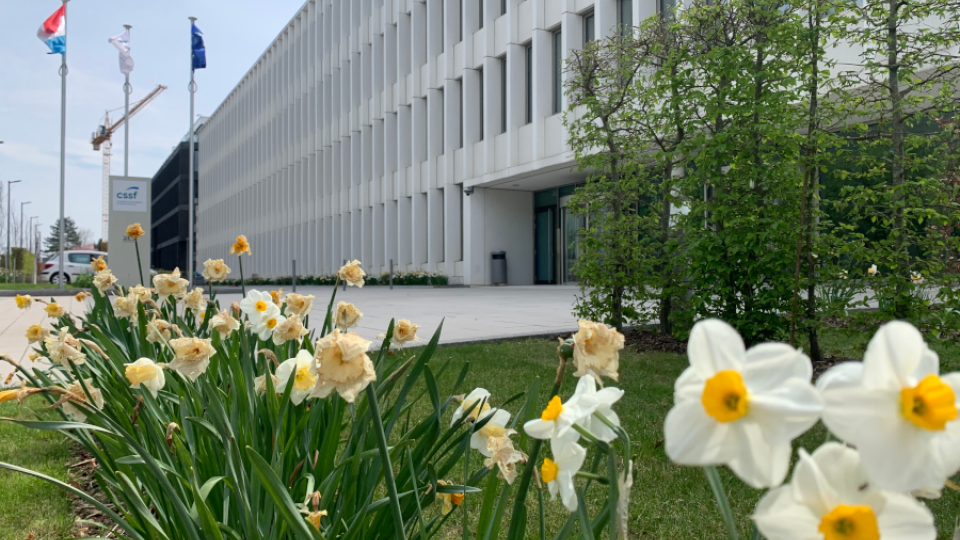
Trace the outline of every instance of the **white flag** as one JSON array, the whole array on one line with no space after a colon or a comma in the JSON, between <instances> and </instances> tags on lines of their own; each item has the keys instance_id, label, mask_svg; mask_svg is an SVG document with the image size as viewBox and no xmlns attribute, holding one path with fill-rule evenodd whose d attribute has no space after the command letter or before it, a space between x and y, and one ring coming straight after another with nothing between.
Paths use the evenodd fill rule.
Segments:
<instances>
[{"instance_id":1,"label":"white flag","mask_svg":"<svg viewBox=\"0 0 960 540\"><path fill-rule=\"evenodd\" d=\"M117 48L119 52L119 59L120 71L127 76L134 68L134 62L130 54L130 33L128 28L121 34L109 39L109 42Z\"/></svg>"}]
</instances>

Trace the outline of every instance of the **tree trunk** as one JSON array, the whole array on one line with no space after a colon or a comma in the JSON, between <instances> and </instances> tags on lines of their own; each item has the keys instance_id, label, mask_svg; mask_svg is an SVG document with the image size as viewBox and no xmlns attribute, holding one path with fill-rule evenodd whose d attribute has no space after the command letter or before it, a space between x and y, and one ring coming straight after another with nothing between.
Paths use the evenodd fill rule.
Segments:
<instances>
[{"instance_id":1,"label":"tree trunk","mask_svg":"<svg viewBox=\"0 0 960 540\"><path fill-rule=\"evenodd\" d=\"M902 201L902 187L905 181L904 164L904 122L898 75L899 70L898 19L899 0L888 0L889 4L887 46L888 88L891 107L891 139L892 151L891 182L895 192L895 203ZM901 277L896 283L895 317L906 318L908 305L904 300L910 278L909 262L904 258L899 261L895 272ZM896 204L893 223L895 231L902 231L905 226L902 205ZM906 250L905 238L904 234L898 234L895 253L899 254Z\"/></svg>"},{"instance_id":2,"label":"tree trunk","mask_svg":"<svg viewBox=\"0 0 960 540\"><path fill-rule=\"evenodd\" d=\"M664 168L663 175L661 205L659 224L660 228L661 270L663 278L661 285L659 317L659 334L668 335L672 333L672 326L670 320L672 305L671 295L672 291L672 271L666 250L669 239L670 227L671 204L669 199L673 168L672 162L668 162Z\"/></svg>"}]
</instances>

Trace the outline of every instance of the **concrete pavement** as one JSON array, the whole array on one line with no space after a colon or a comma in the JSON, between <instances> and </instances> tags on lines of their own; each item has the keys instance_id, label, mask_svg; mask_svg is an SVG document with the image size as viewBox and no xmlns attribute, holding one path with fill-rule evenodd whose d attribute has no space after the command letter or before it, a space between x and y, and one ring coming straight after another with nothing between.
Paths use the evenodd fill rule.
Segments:
<instances>
[{"instance_id":1,"label":"concrete pavement","mask_svg":"<svg viewBox=\"0 0 960 540\"><path fill-rule=\"evenodd\" d=\"M385 332L391 319L408 319L421 327L417 334L425 344L444 320L441 343L451 343L546 334L557 334L575 331L577 324L572 309L578 289L576 285L544 286L468 287L435 288L431 287L398 286L391 290L386 286L351 287L337 292L337 299L353 303L364 315L355 331L366 339L375 340L377 335ZM30 311L17 310L14 298L0 298L0 351L24 363L30 348L24 334L31 324L49 325L41 304L36 303ZM333 287L298 286L297 292L304 295L313 294L315 299L310 318L311 326L318 328L322 323ZM58 300L74 314L82 314L85 308L73 298L66 297ZM217 298L223 308L241 299L241 294L218 294ZM10 372L10 366L0 361L0 384ZM262 291L281 287L256 287ZM287 286L283 287L284 293L293 291Z\"/></svg>"}]
</instances>

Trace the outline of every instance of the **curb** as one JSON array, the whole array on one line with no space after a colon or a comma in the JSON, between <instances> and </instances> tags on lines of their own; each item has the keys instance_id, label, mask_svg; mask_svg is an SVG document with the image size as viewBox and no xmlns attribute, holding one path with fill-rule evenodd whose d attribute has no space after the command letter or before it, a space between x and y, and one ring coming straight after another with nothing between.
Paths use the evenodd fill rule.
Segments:
<instances>
[{"instance_id":1,"label":"curb","mask_svg":"<svg viewBox=\"0 0 960 540\"><path fill-rule=\"evenodd\" d=\"M90 292L90 288L66 288L64 289L48 289L16 290L0 290L0 297L14 297L18 295L30 295L37 298L75 296L81 292Z\"/></svg>"}]
</instances>

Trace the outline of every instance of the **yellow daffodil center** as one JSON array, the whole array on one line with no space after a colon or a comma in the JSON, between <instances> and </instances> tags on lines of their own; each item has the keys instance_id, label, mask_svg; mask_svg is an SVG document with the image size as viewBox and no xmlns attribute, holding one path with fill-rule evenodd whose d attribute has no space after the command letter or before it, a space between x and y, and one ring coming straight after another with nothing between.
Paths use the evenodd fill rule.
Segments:
<instances>
[{"instance_id":1,"label":"yellow daffodil center","mask_svg":"<svg viewBox=\"0 0 960 540\"><path fill-rule=\"evenodd\" d=\"M824 540L880 540L880 535L876 515L869 506L859 505L850 506L841 504L822 517L818 530L823 534Z\"/></svg>"},{"instance_id":2,"label":"yellow daffodil center","mask_svg":"<svg viewBox=\"0 0 960 540\"><path fill-rule=\"evenodd\" d=\"M955 420L958 416L958 411L956 405L956 397L951 387L943 382L937 375L932 374L927 376L916 386L912 388L905 388L901 390L902 409L905 417L917 426L930 431L940 431L944 430L948 421Z\"/></svg>"},{"instance_id":3,"label":"yellow daffodil center","mask_svg":"<svg viewBox=\"0 0 960 540\"><path fill-rule=\"evenodd\" d=\"M720 422L729 422L737 420L746 414L748 410L748 399L747 390L741 375L737 371L727 370L718 373L706 381L701 400L707 414Z\"/></svg>"},{"instance_id":4,"label":"yellow daffodil center","mask_svg":"<svg viewBox=\"0 0 960 540\"><path fill-rule=\"evenodd\" d=\"M549 483L555 480L557 476L558 470L559 470L555 462L554 462L548 458L544 458L544 461L541 467L541 474L542 478L545 483Z\"/></svg>"},{"instance_id":5,"label":"yellow daffodil center","mask_svg":"<svg viewBox=\"0 0 960 540\"><path fill-rule=\"evenodd\" d=\"M131 385L137 385L153 378L157 375L158 367L151 365L130 365L126 367L125 374Z\"/></svg>"},{"instance_id":6,"label":"yellow daffodil center","mask_svg":"<svg viewBox=\"0 0 960 540\"><path fill-rule=\"evenodd\" d=\"M490 408L489 404L485 401L481 407L479 401L474 401L465 404L464 409L468 411L467 417L475 421L477 420L480 414L487 412Z\"/></svg>"},{"instance_id":7,"label":"yellow daffodil center","mask_svg":"<svg viewBox=\"0 0 960 540\"><path fill-rule=\"evenodd\" d=\"M554 396L549 402L547 406L542 413L541 418L544 421L553 421L558 418L563 410L563 407L559 396Z\"/></svg>"},{"instance_id":8,"label":"yellow daffodil center","mask_svg":"<svg viewBox=\"0 0 960 540\"><path fill-rule=\"evenodd\" d=\"M491 424L493 423L488 422L484 427L476 432L480 434L485 438L489 439L491 437L503 437L505 434L505 428L498 426Z\"/></svg>"},{"instance_id":9,"label":"yellow daffodil center","mask_svg":"<svg viewBox=\"0 0 960 540\"><path fill-rule=\"evenodd\" d=\"M255 309L259 312L263 312L267 310L267 306L266 302L262 301L258 301L255 305Z\"/></svg>"},{"instance_id":10,"label":"yellow daffodil center","mask_svg":"<svg viewBox=\"0 0 960 540\"><path fill-rule=\"evenodd\" d=\"M294 381L294 388L301 391L306 391L311 389L315 384L316 378L310 371L310 365L305 365L297 370Z\"/></svg>"},{"instance_id":11,"label":"yellow daffodil center","mask_svg":"<svg viewBox=\"0 0 960 540\"><path fill-rule=\"evenodd\" d=\"M464 497L463 493L452 493L451 495L450 493L451 502L455 505L459 506L463 503Z\"/></svg>"},{"instance_id":12,"label":"yellow daffodil center","mask_svg":"<svg viewBox=\"0 0 960 540\"><path fill-rule=\"evenodd\" d=\"M276 327L277 323L277 319L274 318L270 319L266 322L266 325L268 329L272 329Z\"/></svg>"}]
</instances>

